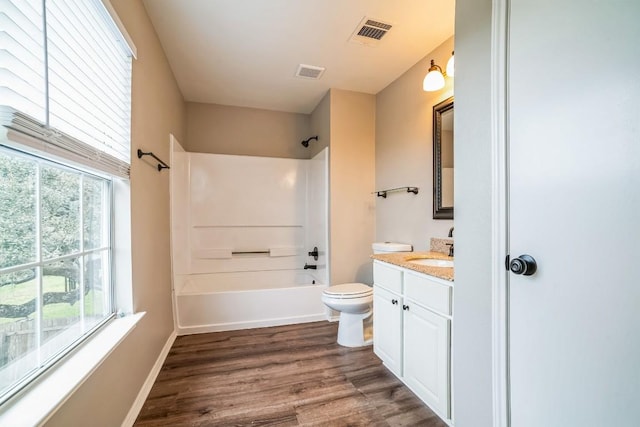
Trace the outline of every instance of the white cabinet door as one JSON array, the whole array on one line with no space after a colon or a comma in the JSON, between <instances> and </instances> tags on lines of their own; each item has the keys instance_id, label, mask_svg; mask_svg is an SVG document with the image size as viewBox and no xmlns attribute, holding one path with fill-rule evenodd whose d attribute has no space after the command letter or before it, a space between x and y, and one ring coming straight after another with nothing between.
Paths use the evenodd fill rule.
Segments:
<instances>
[{"instance_id":1,"label":"white cabinet door","mask_svg":"<svg viewBox=\"0 0 640 427\"><path fill-rule=\"evenodd\" d=\"M449 403L449 376L450 368L449 357L450 321L445 318L419 306L409 300L405 300L404 320L404 346L403 369L403 380L415 393L435 411L445 419L450 418Z\"/></svg>"},{"instance_id":2,"label":"white cabinet door","mask_svg":"<svg viewBox=\"0 0 640 427\"><path fill-rule=\"evenodd\" d=\"M374 285L373 330L374 328L374 352L394 374L400 377L402 373L402 299L401 297L378 286Z\"/></svg>"}]
</instances>

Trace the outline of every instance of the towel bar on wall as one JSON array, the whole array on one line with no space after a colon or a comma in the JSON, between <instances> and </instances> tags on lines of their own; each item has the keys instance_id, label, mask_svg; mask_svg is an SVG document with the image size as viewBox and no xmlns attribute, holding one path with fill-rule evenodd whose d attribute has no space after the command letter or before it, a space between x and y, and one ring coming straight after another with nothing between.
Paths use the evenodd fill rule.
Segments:
<instances>
[{"instance_id":1,"label":"towel bar on wall","mask_svg":"<svg viewBox=\"0 0 640 427\"><path fill-rule=\"evenodd\" d=\"M158 163L157 168L159 172L163 169L170 169L170 167L163 161L159 158L152 152L144 152L140 149L138 149L137 152L137 156L139 159L143 157L144 156L148 155L155 159Z\"/></svg>"},{"instance_id":2,"label":"towel bar on wall","mask_svg":"<svg viewBox=\"0 0 640 427\"><path fill-rule=\"evenodd\" d=\"M392 192L405 191L408 193L418 194L420 188L416 187L400 187L398 188L389 189L385 190L381 190L373 192L372 194L376 194L379 197L386 198L388 193Z\"/></svg>"},{"instance_id":3,"label":"towel bar on wall","mask_svg":"<svg viewBox=\"0 0 640 427\"><path fill-rule=\"evenodd\" d=\"M234 256L239 255L267 255L271 257L284 257L297 256L299 251L297 247L275 247L264 250L233 250L229 248L220 248L198 249L192 251L192 257L200 259L230 259Z\"/></svg>"}]
</instances>

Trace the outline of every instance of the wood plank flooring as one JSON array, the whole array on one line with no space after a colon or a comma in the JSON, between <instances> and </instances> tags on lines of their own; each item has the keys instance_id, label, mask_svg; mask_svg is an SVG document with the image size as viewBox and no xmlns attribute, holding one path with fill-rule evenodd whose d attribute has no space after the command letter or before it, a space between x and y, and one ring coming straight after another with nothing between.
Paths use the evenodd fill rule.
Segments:
<instances>
[{"instance_id":1,"label":"wood plank flooring","mask_svg":"<svg viewBox=\"0 0 640 427\"><path fill-rule=\"evenodd\" d=\"M136 421L135 426L401 426L447 427L441 420L392 374L387 371L373 352L371 346L352 349L336 345L337 323L315 322L303 324L185 336L177 338Z\"/></svg>"}]
</instances>

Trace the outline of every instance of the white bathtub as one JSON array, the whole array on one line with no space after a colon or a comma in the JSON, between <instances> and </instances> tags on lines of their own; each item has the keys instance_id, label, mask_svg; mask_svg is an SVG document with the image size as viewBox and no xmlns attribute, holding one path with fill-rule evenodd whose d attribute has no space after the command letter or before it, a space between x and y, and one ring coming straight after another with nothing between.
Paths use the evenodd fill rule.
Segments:
<instances>
[{"instance_id":1,"label":"white bathtub","mask_svg":"<svg viewBox=\"0 0 640 427\"><path fill-rule=\"evenodd\" d=\"M174 280L175 304L177 327L179 335L309 322L327 319L327 311L321 300L322 291L328 286L315 282L313 276L299 270L279 270L274 271L218 273L191 275L177 275Z\"/></svg>"}]
</instances>

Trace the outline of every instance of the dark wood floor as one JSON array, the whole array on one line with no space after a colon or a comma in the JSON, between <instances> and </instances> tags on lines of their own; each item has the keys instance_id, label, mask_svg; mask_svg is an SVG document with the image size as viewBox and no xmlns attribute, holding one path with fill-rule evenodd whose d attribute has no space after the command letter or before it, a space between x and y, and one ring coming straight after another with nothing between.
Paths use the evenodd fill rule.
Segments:
<instances>
[{"instance_id":1,"label":"dark wood floor","mask_svg":"<svg viewBox=\"0 0 640 427\"><path fill-rule=\"evenodd\" d=\"M177 338L153 387L136 421L136 426L182 425L197 426L403 426L446 427L444 423L393 375L385 369L370 347L351 349L336 345L337 323L317 322L296 325L184 336Z\"/></svg>"}]
</instances>

